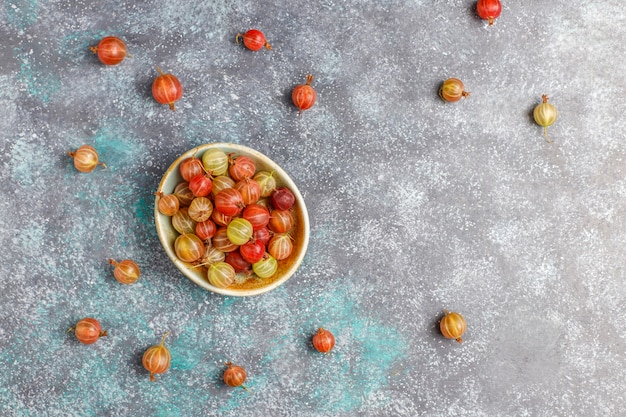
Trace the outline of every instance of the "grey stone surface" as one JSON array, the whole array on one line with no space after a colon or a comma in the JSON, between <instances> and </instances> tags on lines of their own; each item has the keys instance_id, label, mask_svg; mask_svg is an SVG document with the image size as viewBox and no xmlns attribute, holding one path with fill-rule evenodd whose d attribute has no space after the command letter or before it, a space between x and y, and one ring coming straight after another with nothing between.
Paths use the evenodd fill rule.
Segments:
<instances>
[{"instance_id":1,"label":"grey stone surface","mask_svg":"<svg viewBox=\"0 0 626 417\"><path fill-rule=\"evenodd\" d=\"M623 0L577 3L558 1L507 1L493 27L476 17L473 1L166 2L62 1L4 1L0 10L1 199L0 236L0 411L5 416L551 416L626 416L625 158L626 12ZM199 144L221 141L243 144L267 154L290 174L307 200L312 235L306 259L295 277L272 293L250 298L221 297L195 286L178 272L161 249L152 220L153 194L164 171L178 155ZM158 67L179 77L186 91L175 113L152 100L150 87ZM141 365L141 354L168 330L173 367L152 384ZM132 56L116 67L103 67L87 48L108 34L124 38ZM64 331L85 315L97 317L111 334L91 346L82 346ZM75 171L66 152L86 143L96 147L109 168L84 175ZM442 338L437 326L445 308L463 313L469 328L462 344ZM121 286L113 278L108 258L132 258L142 266L143 278L133 286ZM554 143L546 143L531 111L546 93L560 113L549 132ZM319 102L298 117L289 92L312 73ZM246 366L251 393L225 387L219 380L226 360ZM274 50L251 52L234 43L236 33L255 27L264 31ZM455 104L440 101L436 91L448 76L462 79L472 96ZM338 345L328 357L313 351L308 340L319 325L334 331Z\"/></svg>"}]
</instances>

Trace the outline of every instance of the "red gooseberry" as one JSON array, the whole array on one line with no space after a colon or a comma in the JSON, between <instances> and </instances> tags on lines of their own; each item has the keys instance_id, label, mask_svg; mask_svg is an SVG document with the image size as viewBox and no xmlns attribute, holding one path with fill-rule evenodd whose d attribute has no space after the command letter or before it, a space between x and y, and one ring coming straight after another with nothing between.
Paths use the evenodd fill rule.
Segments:
<instances>
[{"instance_id":1,"label":"red gooseberry","mask_svg":"<svg viewBox=\"0 0 626 417\"><path fill-rule=\"evenodd\" d=\"M242 39L244 46L250 50L254 51L258 51L264 47L268 50L272 49L270 44L267 41L264 34L260 30L254 29L250 29L244 34L238 33L236 36L236 42L238 45Z\"/></svg>"},{"instance_id":2,"label":"red gooseberry","mask_svg":"<svg viewBox=\"0 0 626 417\"><path fill-rule=\"evenodd\" d=\"M184 180L188 182L196 176L201 175L205 173L204 167L201 160L200 160L194 156L187 158L180 163L179 168L180 173Z\"/></svg>"},{"instance_id":3,"label":"red gooseberry","mask_svg":"<svg viewBox=\"0 0 626 417\"><path fill-rule=\"evenodd\" d=\"M259 184L255 180L247 178L235 184L235 188L240 191L245 205L249 205L255 203L260 199L261 195L261 188Z\"/></svg>"},{"instance_id":4,"label":"red gooseberry","mask_svg":"<svg viewBox=\"0 0 626 417\"><path fill-rule=\"evenodd\" d=\"M270 218L268 226L270 230L276 233L285 233L292 229L294 223L294 219L292 213L288 210L273 210L270 215Z\"/></svg>"},{"instance_id":5,"label":"red gooseberry","mask_svg":"<svg viewBox=\"0 0 626 417\"><path fill-rule=\"evenodd\" d=\"M317 331L312 338L312 343L316 350L323 353L327 353L331 351L335 344L335 339L333 334L329 331L321 327Z\"/></svg>"},{"instance_id":6,"label":"red gooseberry","mask_svg":"<svg viewBox=\"0 0 626 417\"><path fill-rule=\"evenodd\" d=\"M96 47L89 47L90 50L97 55L99 60L106 65L116 65L123 61L127 54L126 44L120 38L113 36L109 36L101 39Z\"/></svg>"},{"instance_id":7,"label":"red gooseberry","mask_svg":"<svg viewBox=\"0 0 626 417\"><path fill-rule=\"evenodd\" d=\"M295 197L293 193L288 188L284 187L279 187L273 191L270 197L270 201L272 205L275 209L282 210L288 210L292 208L295 203Z\"/></svg>"},{"instance_id":8,"label":"red gooseberry","mask_svg":"<svg viewBox=\"0 0 626 417\"><path fill-rule=\"evenodd\" d=\"M108 335L107 331L102 331L101 326L98 320L93 318L83 318L77 322L75 326L67 330L67 332L73 331L76 337L81 343L86 344L92 344L96 342L99 338Z\"/></svg>"},{"instance_id":9,"label":"red gooseberry","mask_svg":"<svg viewBox=\"0 0 626 417\"><path fill-rule=\"evenodd\" d=\"M209 219L204 221L197 223L195 227L195 234L201 239L205 241L212 238L215 234L217 229L215 223Z\"/></svg>"},{"instance_id":10,"label":"red gooseberry","mask_svg":"<svg viewBox=\"0 0 626 417\"><path fill-rule=\"evenodd\" d=\"M171 110L175 112L175 102L181 98L183 94L183 89L181 84L177 77L168 73L164 74L160 68L156 68L159 74L152 83L152 93L155 100L161 104L168 104Z\"/></svg>"},{"instance_id":11,"label":"red gooseberry","mask_svg":"<svg viewBox=\"0 0 626 417\"><path fill-rule=\"evenodd\" d=\"M203 175L198 175L192 178L189 182L189 188L195 197L203 197L207 196L211 193L213 184L212 183L212 178L210 174L205 174Z\"/></svg>"},{"instance_id":12,"label":"red gooseberry","mask_svg":"<svg viewBox=\"0 0 626 417\"><path fill-rule=\"evenodd\" d=\"M300 115L302 111L310 109L314 104L316 100L316 92L311 86L313 79L313 75L309 74L306 79L307 80L305 84L300 84L295 87L292 92L292 100L294 104L299 110L298 115Z\"/></svg>"},{"instance_id":13,"label":"red gooseberry","mask_svg":"<svg viewBox=\"0 0 626 417\"><path fill-rule=\"evenodd\" d=\"M487 21L488 19L489 25L493 25L495 19L501 15L502 6L500 0L478 0L476 7L476 9L478 16Z\"/></svg>"},{"instance_id":14,"label":"red gooseberry","mask_svg":"<svg viewBox=\"0 0 626 417\"><path fill-rule=\"evenodd\" d=\"M267 227L263 227L263 228L254 231L252 238L253 239L261 242L265 245L267 245L271 237L271 233Z\"/></svg>"},{"instance_id":15,"label":"red gooseberry","mask_svg":"<svg viewBox=\"0 0 626 417\"><path fill-rule=\"evenodd\" d=\"M238 215L245 206L241 193L237 190L233 188L228 188L221 191L216 195L214 200L215 208L223 214L227 216L234 216Z\"/></svg>"},{"instance_id":16,"label":"red gooseberry","mask_svg":"<svg viewBox=\"0 0 626 417\"><path fill-rule=\"evenodd\" d=\"M265 207L259 204L250 204L243 209L242 217L247 220L251 223L254 231L256 231L265 227L266 227L269 222L270 215L269 210Z\"/></svg>"},{"instance_id":17,"label":"red gooseberry","mask_svg":"<svg viewBox=\"0 0 626 417\"><path fill-rule=\"evenodd\" d=\"M246 156L237 156L239 157L229 158L229 173L232 178L236 181L241 181L245 179L251 178L255 175L256 167L254 161L250 158Z\"/></svg>"},{"instance_id":18,"label":"red gooseberry","mask_svg":"<svg viewBox=\"0 0 626 417\"><path fill-rule=\"evenodd\" d=\"M265 253L265 245L261 241L256 240L250 241L240 246L239 251L244 260L245 260L251 264L253 264L260 261Z\"/></svg>"},{"instance_id":19,"label":"red gooseberry","mask_svg":"<svg viewBox=\"0 0 626 417\"><path fill-rule=\"evenodd\" d=\"M245 260L241 254L239 249L226 254L224 261L232 266L236 273L249 273L251 270L251 263Z\"/></svg>"}]
</instances>

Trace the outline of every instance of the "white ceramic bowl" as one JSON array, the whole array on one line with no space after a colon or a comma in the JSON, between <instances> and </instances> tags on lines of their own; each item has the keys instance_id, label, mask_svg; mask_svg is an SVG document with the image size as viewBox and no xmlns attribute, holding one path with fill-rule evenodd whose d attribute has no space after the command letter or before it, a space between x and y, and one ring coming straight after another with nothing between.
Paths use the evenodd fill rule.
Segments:
<instances>
[{"instance_id":1,"label":"white ceramic bowl","mask_svg":"<svg viewBox=\"0 0 626 417\"><path fill-rule=\"evenodd\" d=\"M192 264L184 262L177 258L174 249L174 241L180 234L172 227L171 218L160 213L157 207L158 197L156 197L154 214L157 231L160 241L168 256L175 265L185 276L198 285L208 290L225 295L234 296L251 296L271 291L289 279L296 271L304 258L308 244L310 232L308 213L302 196L292 179L274 162L269 158L261 153L245 146L227 143L212 143L199 146L184 153L174 161L164 175L157 190L165 195L172 193L177 184L183 181L179 171L179 166L182 161L194 155L200 159L205 151L216 148L228 154L243 155L250 157L255 163L257 172L263 170L273 172L278 185L287 187L295 194L296 202L293 209L295 223L293 237L294 248L292 254L286 259L279 261L278 271L271 277L263 279L255 277L240 284L236 284L228 288L219 288L210 284L206 276L206 269L201 267L192 268Z\"/></svg>"}]
</instances>

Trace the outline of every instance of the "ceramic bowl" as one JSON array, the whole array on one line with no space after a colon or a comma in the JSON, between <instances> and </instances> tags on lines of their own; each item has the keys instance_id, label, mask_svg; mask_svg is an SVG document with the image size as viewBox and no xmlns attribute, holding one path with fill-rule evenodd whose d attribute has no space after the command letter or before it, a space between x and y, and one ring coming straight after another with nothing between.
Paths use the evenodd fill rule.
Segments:
<instances>
[{"instance_id":1,"label":"ceramic bowl","mask_svg":"<svg viewBox=\"0 0 626 417\"><path fill-rule=\"evenodd\" d=\"M179 172L179 166L182 161L194 155L200 159L205 151L215 148L219 149L228 154L232 153L237 156L245 155L251 158L255 163L257 172L263 170L273 172L279 186L289 187L297 199L293 209L295 223L292 235L294 246L292 254L286 259L280 260L277 272L271 277L262 279L255 276L245 279L244 275L239 275L235 284L227 288L221 288L211 285L206 277L207 269L203 267L195 267L191 264L178 259L174 250L174 241L179 235L172 225L171 218L160 213L157 207L158 197L156 197L154 214L157 232L161 243L167 255L174 264L185 276L198 285L206 289L220 294L232 296L247 296L256 295L273 290L291 278L302 262L307 249L310 232L309 218L304 200L296 185L283 169L265 155L253 149L240 145L228 143L212 143L199 146L184 153L173 162L162 178L157 191L165 195L173 192L177 184L184 181Z\"/></svg>"}]
</instances>

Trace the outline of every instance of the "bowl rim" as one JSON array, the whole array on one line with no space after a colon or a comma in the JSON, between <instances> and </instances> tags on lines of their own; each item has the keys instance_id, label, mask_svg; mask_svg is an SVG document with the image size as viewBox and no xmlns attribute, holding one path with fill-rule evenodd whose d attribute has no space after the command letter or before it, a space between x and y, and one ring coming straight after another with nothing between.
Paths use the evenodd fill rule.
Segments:
<instances>
[{"instance_id":1,"label":"bowl rim","mask_svg":"<svg viewBox=\"0 0 626 417\"><path fill-rule=\"evenodd\" d=\"M302 230L304 234L300 251L289 269L284 272L283 276L264 287L245 289L219 288L212 285L205 279L199 278L197 274L192 274L187 263L179 260L166 238L166 230L170 217L161 214L158 210L158 203L159 195L155 196L154 205L154 216L157 232L161 245L170 259L182 274L196 284L205 289L216 293L228 296L238 296L242 297L262 294L271 291L284 283L292 277L300 266L307 251L310 234L310 226L308 213L304 199L297 186L288 174L276 163L272 159L258 151L243 145L224 142L214 142L197 146L185 152L173 161L163 175L157 189L156 194L163 192L163 188L171 174L177 171L179 165L183 160L196 154L200 154L210 149L220 149L227 153L232 152L253 157L262 161L263 165L270 167L277 173L283 185L289 187L294 194L300 210L303 223Z\"/></svg>"}]
</instances>

